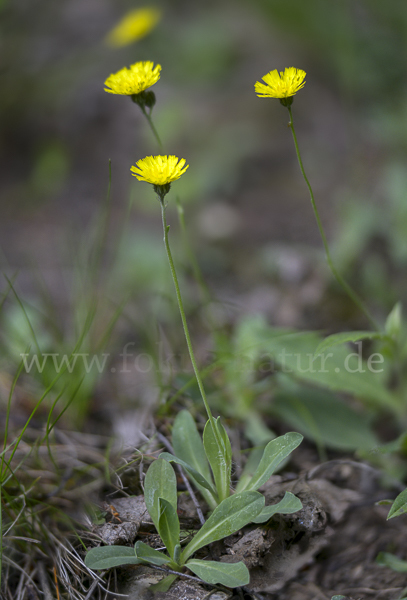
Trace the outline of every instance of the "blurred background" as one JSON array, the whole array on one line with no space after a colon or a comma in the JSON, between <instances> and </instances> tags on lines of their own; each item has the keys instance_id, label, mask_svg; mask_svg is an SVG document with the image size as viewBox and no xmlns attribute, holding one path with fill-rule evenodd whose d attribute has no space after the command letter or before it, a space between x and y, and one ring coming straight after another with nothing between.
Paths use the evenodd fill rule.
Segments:
<instances>
[{"instance_id":1,"label":"blurred background","mask_svg":"<svg viewBox=\"0 0 407 600\"><path fill-rule=\"evenodd\" d=\"M199 312L199 297L177 215L177 201L184 207L189 243L213 297L210 322L226 327L243 314L263 314L272 325L339 331L347 327L366 328L365 320L333 283L326 266L307 191L298 168L285 108L277 100L257 98L253 84L270 70L294 66L307 72L307 84L294 99L293 111L305 168L312 184L337 266L382 319L398 299L406 298L407 229L406 174L407 130L407 14L403 0L235 0L197 2L182 0L143 3L127 0L74 0L56 3L52 0L0 0L0 65L1 241L2 287L7 297L2 310L4 360L12 362L32 344L30 326L37 332L39 348L55 348L56 340L75 345L91 310L82 303L97 290L99 322L89 347L116 332L118 348L127 339L153 345L158 326L177 318L163 249L159 210L151 186L132 178L129 167L142 157L160 152L139 108L128 98L104 92L104 81L111 73L142 59L162 64L161 80L153 87L158 100L152 116L168 153L184 157L191 166L168 195L172 238L191 311ZM144 8L159 10L159 19L150 29L129 40L114 41L111 32L130 11ZM111 194L107 202L110 163L111 167ZM206 305L198 316L207 319ZM21 310L22 299L30 320Z\"/></svg>"},{"instance_id":2,"label":"blurred background","mask_svg":"<svg viewBox=\"0 0 407 600\"><path fill-rule=\"evenodd\" d=\"M281 349L292 357L312 357L325 334L370 329L370 323L336 283L328 269L308 193L297 162L286 110L278 100L257 98L253 85L269 71L293 66L307 71L306 85L294 98L293 111L299 145L338 271L352 285L381 326L398 300L407 301L407 13L405 0L158 0L154 3L128 0L0 0L0 421L5 430L0 476L6 561L3 582L12 597L36 597L22 574L24 568L46 593L39 567L46 562L50 582L56 578L79 599L90 597L89 572L82 569L83 543L79 553L60 536L104 522L106 505L122 494L140 494L143 460L157 449L156 432L170 439L172 418L183 407L191 411L200 427L204 422L199 394L193 378L163 244L159 205L151 186L132 177L130 167L145 156L163 153L184 157L190 166L167 195L170 236L194 346L212 409L224 419L239 464L247 447L261 445L289 428L307 436L293 469L304 472L319 461L358 450L398 480L406 479L406 325L397 306L390 321L394 345L366 340L363 352L379 351L387 357L383 375L341 369L349 355L349 346L338 346L330 371L283 370L278 360ZM129 98L104 92L104 80L122 68L146 59L162 66L161 78L153 87L157 102L151 115L165 147L162 153L140 110ZM395 439L382 453L370 450ZM387 582L371 589L395 588Z\"/></svg>"}]
</instances>

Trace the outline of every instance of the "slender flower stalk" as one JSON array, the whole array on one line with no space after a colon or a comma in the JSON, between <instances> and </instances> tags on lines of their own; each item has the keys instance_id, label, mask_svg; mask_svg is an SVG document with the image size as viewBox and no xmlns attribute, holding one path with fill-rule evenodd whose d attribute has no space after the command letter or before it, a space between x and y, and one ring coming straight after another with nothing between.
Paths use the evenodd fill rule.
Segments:
<instances>
[{"instance_id":1,"label":"slender flower stalk","mask_svg":"<svg viewBox=\"0 0 407 600\"><path fill-rule=\"evenodd\" d=\"M150 61L142 61L132 64L129 68L125 67L108 77L105 82L105 91L109 93L120 95L130 96L133 102L139 106L149 125L161 149L163 148L161 140L151 118L151 113L156 101L154 92L147 89L154 85L160 79L161 65L156 65L154 68L154 63Z\"/></svg>"},{"instance_id":2,"label":"slender flower stalk","mask_svg":"<svg viewBox=\"0 0 407 600\"><path fill-rule=\"evenodd\" d=\"M280 103L288 109L290 119L289 124L293 138L298 161L302 175L308 188L310 195L311 203L323 244L327 261L332 273L337 281L351 299L365 315L370 322L374 329L380 331L380 328L360 298L343 278L337 270L332 260L327 240L316 204L312 188L305 172L300 153L294 126L291 106L293 102L295 94L304 87L306 72L300 69L290 67L279 73L277 70L269 72L262 78L265 83L255 82L255 92L259 97L268 98L276 98L280 100Z\"/></svg>"},{"instance_id":3,"label":"slender flower stalk","mask_svg":"<svg viewBox=\"0 0 407 600\"><path fill-rule=\"evenodd\" d=\"M315 200L312 188L304 169L294 126L291 105L287 106L290 118L289 124L292 134L298 161L301 172L309 191L311 203L323 244L327 261L332 273L337 281L351 299L365 315L375 330L381 331L379 327L367 308L359 297L341 275L336 268L332 260L327 240Z\"/></svg>"},{"instance_id":4,"label":"slender flower stalk","mask_svg":"<svg viewBox=\"0 0 407 600\"><path fill-rule=\"evenodd\" d=\"M191 361L205 408L209 419L213 422L213 416L207 400L206 394L195 357L188 327L184 308L177 275L170 247L168 234L169 228L166 219L166 205L164 201L164 198L159 195L163 228L164 236L164 242L176 293L177 300L181 317L184 332L189 353Z\"/></svg>"},{"instance_id":5,"label":"slender flower stalk","mask_svg":"<svg viewBox=\"0 0 407 600\"><path fill-rule=\"evenodd\" d=\"M185 165L185 159L180 160L174 156L151 156L140 160L131 169L132 173L138 180L145 181L152 184L160 202L164 237L164 243L175 289L176 295L185 337L191 362L200 392L214 436L220 453L224 455L223 445L215 421L208 403L206 394L195 356L191 340L178 279L170 246L168 233L169 229L166 218L166 208L165 197L169 191L172 182L178 179L187 169L189 165Z\"/></svg>"},{"instance_id":6,"label":"slender flower stalk","mask_svg":"<svg viewBox=\"0 0 407 600\"><path fill-rule=\"evenodd\" d=\"M157 130L152 120L151 113L151 108L148 114L146 110L145 111L145 107L140 105L142 112L146 119L155 138L157 142L160 149L161 150L163 150L163 145Z\"/></svg>"}]
</instances>

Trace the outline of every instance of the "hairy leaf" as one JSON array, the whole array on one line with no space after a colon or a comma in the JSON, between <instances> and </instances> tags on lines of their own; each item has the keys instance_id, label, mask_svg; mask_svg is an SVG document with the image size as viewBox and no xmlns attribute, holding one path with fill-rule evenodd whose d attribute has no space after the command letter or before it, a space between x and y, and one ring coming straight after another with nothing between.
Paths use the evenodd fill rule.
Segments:
<instances>
[{"instance_id":1,"label":"hairy leaf","mask_svg":"<svg viewBox=\"0 0 407 600\"><path fill-rule=\"evenodd\" d=\"M233 563L225 563L213 561L207 561L196 559L191 559L186 565L190 570L207 583L214 585L217 584L221 584L231 588L239 587L248 584L250 581L250 575L246 566L243 562Z\"/></svg>"},{"instance_id":2,"label":"hairy leaf","mask_svg":"<svg viewBox=\"0 0 407 600\"><path fill-rule=\"evenodd\" d=\"M200 488L204 488L204 490L209 491L212 497L217 497L216 491L211 483L200 473L189 464L184 461L177 456L175 456L167 452L160 453L160 457L168 462L174 462L178 464L184 468L199 487Z\"/></svg>"},{"instance_id":3,"label":"hairy leaf","mask_svg":"<svg viewBox=\"0 0 407 600\"><path fill-rule=\"evenodd\" d=\"M218 504L217 495L213 487L212 478L209 465L206 456L201 438L197 429L196 424L191 414L187 410L182 410L175 419L172 434L172 442L175 454L177 458L182 460L184 464L180 463L187 471L191 479L212 510Z\"/></svg>"},{"instance_id":4,"label":"hairy leaf","mask_svg":"<svg viewBox=\"0 0 407 600\"><path fill-rule=\"evenodd\" d=\"M230 484L232 457L230 441L224 428L220 421L220 416L213 424L218 434L218 441L213 430L212 423L208 420L205 426L203 437L203 441L205 452L213 472L218 497L220 501L228 497L230 493Z\"/></svg>"},{"instance_id":5,"label":"hairy leaf","mask_svg":"<svg viewBox=\"0 0 407 600\"><path fill-rule=\"evenodd\" d=\"M267 444L259 464L252 478L249 482L245 489L249 491L257 490L260 487L269 479L279 465L301 442L303 437L300 433L290 432L273 440Z\"/></svg>"},{"instance_id":6,"label":"hairy leaf","mask_svg":"<svg viewBox=\"0 0 407 600\"><path fill-rule=\"evenodd\" d=\"M175 455L190 465L204 477L207 481L211 481L211 475L209 465L205 453L202 441L198 431L193 417L188 411L182 410L177 416L174 422L172 433L172 444L174 449Z\"/></svg>"},{"instance_id":7,"label":"hairy leaf","mask_svg":"<svg viewBox=\"0 0 407 600\"><path fill-rule=\"evenodd\" d=\"M147 509L152 520L158 532L159 530L159 520L160 516L159 497L167 500L176 510L177 506L177 496L176 477L172 466L166 461L162 459L156 459L150 466L146 474L144 486L144 497Z\"/></svg>"},{"instance_id":8,"label":"hairy leaf","mask_svg":"<svg viewBox=\"0 0 407 600\"><path fill-rule=\"evenodd\" d=\"M394 501L392 506L388 514L387 519L393 518L402 514L407 513L407 489L398 495Z\"/></svg>"},{"instance_id":9,"label":"hairy leaf","mask_svg":"<svg viewBox=\"0 0 407 600\"><path fill-rule=\"evenodd\" d=\"M160 566L171 562L171 558L156 550L141 541L137 541L134 550L137 557L143 563L147 562L155 565Z\"/></svg>"},{"instance_id":10,"label":"hairy leaf","mask_svg":"<svg viewBox=\"0 0 407 600\"><path fill-rule=\"evenodd\" d=\"M267 521L275 514L290 514L296 512L302 508L302 501L293 494L289 492L286 492L282 500L276 504L268 506L265 506L259 515L253 519L253 523L262 523Z\"/></svg>"},{"instance_id":11,"label":"hairy leaf","mask_svg":"<svg viewBox=\"0 0 407 600\"><path fill-rule=\"evenodd\" d=\"M155 584L149 586L148 590L154 593L158 592L162 592L164 593L168 591L175 580L177 579L178 575L171 574L165 577Z\"/></svg>"},{"instance_id":12,"label":"hairy leaf","mask_svg":"<svg viewBox=\"0 0 407 600\"><path fill-rule=\"evenodd\" d=\"M160 515L159 522L159 526L158 530L161 538L170 556L174 559L175 549L180 542L180 525L177 513L173 506L166 500L162 498L159 498Z\"/></svg>"},{"instance_id":13,"label":"hairy leaf","mask_svg":"<svg viewBox=\"0 0 407 600\"><path fill-rule=\"evenodd\" d=\"M219 540L234 533L252 521L260 513L264 506L265 501L264 496L257 492L247 492L245 491L229 497L221 502L198 532L193 539L186 547L181 555L181 562L182 564L195 552L200 548L215 541Z\"/></svg>"},{"instance_id":14,"label":"hairy leaf","mask_svg":"<svg viewBox=\"0 0 407 600\"><path fill-rule=\"evenodd\" d=\"M139 564L143 561L138 560L133 547L129 547L112 545L113 546L103 546L90 549L85 557L85 563L88 568L100 570L103 569L107 569L127 564Z\"/></svg>"}]
</instances>

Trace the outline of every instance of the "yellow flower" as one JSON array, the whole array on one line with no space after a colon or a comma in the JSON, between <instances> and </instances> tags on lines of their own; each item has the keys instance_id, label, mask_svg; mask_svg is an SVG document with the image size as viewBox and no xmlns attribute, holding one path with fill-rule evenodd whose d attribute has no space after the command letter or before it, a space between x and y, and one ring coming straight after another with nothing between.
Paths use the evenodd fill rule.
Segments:
<instances>
[{"instance_id":1,"label":"yellow flower","mask_svg":"<svg viewBox=\"0 0 407 600\"><path fill-rule=\"evenodd\" d=\"M109 76L105 82L105 91L109 93L132 96L139 94L156 83L160 79L161 64L154 67L154 63L150 61L144 61L138 62L130 66L130 68L125 67L116 73Z\"/></svg>"},{"instance_id":2,"label":"yellow flower","mask_svg":"<svg viewBox=\"0 0 407 600\"><path fill-rule=\"evenodd\" d=\"M279 73L276 69L268 73L262 78L265 83L257 82L255 84L255 92L260 97L268 97L282 99L288 98L294 96L305 84L304 80L306 75L305 71L293 67L285 68L285 71Z\"/></svg>"},{"instance_id":3,"label":"yellow flower","mask_svg":"<svg viewBox=\"0 0 407 600\"><path fill-rule=\"evenodd\" d=\"M129 44L146 36L156 25L160 19L161 15L161 11L156 8L148 8L146 7L129 11L107 35L105 41L109 46L118 48Z\"/></svg>"},{"instance_id":4,"label":"yellow flower","mask_svg":"<svg viewBox=\"0 0 407 600\"><path fill-rule=\"evenodd\" d=\"M132 174L140 181L145 181L156 186L163 186L171 183L180 178L182 174L186 171L189 165L184 166L187 160L183 159L180 159L173 155L169 156L166 155L162 156L148 156L136 162L136 166L131 167Z\"/></svg>"}]
</instances>

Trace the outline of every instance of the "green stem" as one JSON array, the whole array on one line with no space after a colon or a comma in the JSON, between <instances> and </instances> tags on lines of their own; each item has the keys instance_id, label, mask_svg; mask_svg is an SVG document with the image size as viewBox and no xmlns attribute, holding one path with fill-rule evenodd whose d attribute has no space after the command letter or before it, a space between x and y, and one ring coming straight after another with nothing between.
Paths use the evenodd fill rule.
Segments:
<instances>
[{"instance_id":1,"label":"green stem","mask_svg":"<svg viewBox=\"0 0 407 600\"><path fill-rule=\"evenodd\" d=\"M165 211L166 209L164 198L159 195L161 210L164 235L164 242L172 276L176 292L177 301L181 317L184 332L189 353L194 372L206 411L219 449L223 455L223 447L217 429L214 418L211 412L207 399L206 394L196 361L193 349L189 331L177 276L173 259L169 243L168 235L169 227L167 224Z\"/></svg>"},{"instance_id":2,"label":"green stem","mask_svg":"<svg viewBox=\"0 0 407 600\"><path fill-rule=\"evenodd\" d=\"M292 111L290 106L287 106L290 118L289 126L291 129L299 165L300 169L309 191L312 206L324 247L327 261L332 273L337 281L352 300L364 314L370 322L374 329L380 332L380 328L362 301L340 274L333 263L330 252L327 240L322 224L316 204L312 188L305 172L302 161L299 149L293 121Z\"/></svg>"},{"instance_id":3,"label":"green stem","mask_svg":"<svg viewBox=\"0 0 407 600\"><path fill-rule=\"evenodd\" d=\"M145 108L143 105L139 104L140 107L143 113L146 118L151 129L157 141L161 151L163 150L163 145L156 128L155 127L150 114L146 112Z\"/></svg>"}]
</instances>

